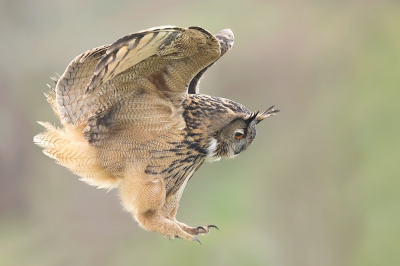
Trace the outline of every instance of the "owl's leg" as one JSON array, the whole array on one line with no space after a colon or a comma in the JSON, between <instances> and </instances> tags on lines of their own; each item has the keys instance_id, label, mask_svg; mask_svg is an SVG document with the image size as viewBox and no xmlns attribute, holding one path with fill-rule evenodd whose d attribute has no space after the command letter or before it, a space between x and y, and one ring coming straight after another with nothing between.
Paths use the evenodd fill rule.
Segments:
<instances>
[{"instance_id":1,"label":"owl's leg","mask_svg":"<svg viewBox=\"0 0 400 266\"><path fill-rule=\"evenodd\" d=\"M188 233L192 235L204 234L209 233L210 229L209 231L210 228L215 228L218 230L219 230L217 226L213 225L204 226L192 227L189 226L176 220L176 216L179 205L180 204L176 204L175 208L172 210L168 217L171 220L175 222L179 225L181 229Z\"/></svg>"},{"instance_id":2,"label":"owl's leg","mask_svg":"<svg viewBox=\"0 0 400 266\"><path fill-rule=\"evenodd\" d=\"M191 241L199 241L197 237L193 236L181 229L181 227L175 222L163 216L161 209L165 202L166 193L163 178L145 174L144 172L144 168L140 169L137 164L135 167L131 167L131 171L128 171L119 185L120 195L123 204L126 209L133 214L136 220L145 230L156 232L170 239L177 237Z\"/></svg>"}]
</instances>

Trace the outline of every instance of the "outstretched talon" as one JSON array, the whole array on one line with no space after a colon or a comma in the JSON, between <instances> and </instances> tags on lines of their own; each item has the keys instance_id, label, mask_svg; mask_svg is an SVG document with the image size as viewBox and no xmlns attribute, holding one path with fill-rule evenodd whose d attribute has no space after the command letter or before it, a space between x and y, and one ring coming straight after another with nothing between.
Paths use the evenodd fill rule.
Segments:
<instances>
[{"instance_id":1,"label":"outstretched talon","mask_svg":"<svg viewBox=\"0 0 400 266\"><path fill-rule=\"evenodd\" d=\"M209 233L211 227L212 228L217 228L215 229L219 230L217 226L213 225L210 225L206 226L198 226L197 229L199 231L198 234L204 234ZM200 232L201 229L204 232Z\"/></svg>"},{"instance_id":2,"label":"outstretched talon","mask_svg":"<svg viewBox=\"0 0 400 266\"><path fill-rule=\"evenodd\" d=\"M217 226L213 225L204 226L192 227L189 226L183 223L176 221L176 222L180 227L182 230L191 235L193 235L206 234L210 232L210 228L215 228L218 230L219 230Z\"/></svg>"},{"instance_id":3,"label":"outstretched talon","mask_svg":"<svg viewBox=\"0 0 400 266\"><path fill-rule=\"evenodd\" d=\"M193 241L197 241L200 245L202 245L199 239L197 238L199 237L194 236L193 239Z\"/></svg>"}]
</instances>

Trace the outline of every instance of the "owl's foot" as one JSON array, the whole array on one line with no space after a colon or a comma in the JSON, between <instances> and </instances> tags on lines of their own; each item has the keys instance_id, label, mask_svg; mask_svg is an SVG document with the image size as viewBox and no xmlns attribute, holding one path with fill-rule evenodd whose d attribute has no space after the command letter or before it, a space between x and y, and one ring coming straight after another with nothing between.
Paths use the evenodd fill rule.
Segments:
<instances>
[{"instance_id":1,"label":"owl's foot","mask_svg":"<svg viewBox=\"0 0 400 266\"><path fill-rule=\"evenodd\" d=\"M218 230L219 230L217 226L213 225L204 226L192 227L189 226L183 223L179 222L176 223L180 226L180 228L189 234L193 235L206 234L210 232L210 228L215 228Z\"/></svg>"},{"instance_id":2,"label":"owl's foot","mask_svg":"<svg viewBox=\"0 0 400 266\"><path fill-rule=\"evenodd\" d=\"M208 229L212 228L216 228L218 231L219 229L217 226L213 225L209 225L207 226L198 226L197 229L202 230L203 230L203 233L200 234L210 233L209 232L210 230Z\"/></svg>"},{"instance_id":3,"label":"owl's foot","mask_svg":"<svg viewBox=\"0 0 400 266\"><path fill-rule=\"evenodd\" d=\"M135 217L136 219L143 228L149 231L153 231L165 236L168 239L181 238L190 241L196 241L200 243L199 239L195 236L183 230L177 223L166 218L156 212L149 212L143 213L137 213Z\"/></svg>"}]
</instances>

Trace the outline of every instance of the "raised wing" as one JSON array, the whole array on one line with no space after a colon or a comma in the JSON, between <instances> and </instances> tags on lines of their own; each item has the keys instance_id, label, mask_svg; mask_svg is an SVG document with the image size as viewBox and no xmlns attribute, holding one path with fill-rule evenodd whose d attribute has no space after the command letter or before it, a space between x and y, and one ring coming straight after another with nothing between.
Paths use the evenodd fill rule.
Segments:
<instances>
[{"instance_id":1,"label":"raised wing","mask_svg":"<svg viewBox=\"0 0 400 266\"><path fill-rule=\"evenodd\" d=\"M88 91L92 90L97 87L102 85L120 73L145 59L154 55L172 55L179 52L184 53L185 57L190 56L187 51L175 45L175 41L179 35L190 34L184 33L185 29L171 26L164 26L162 27L149 29L125 36L113 43L107 51L107 55L102 59L96 67L93 78L88 86ZM195 46L194 42L188 45L191 46Z\"/></svg>"},{"instance_id":2,"label":"raised wing","mask_svg":"<svg viewBox=\"0 0 400 266\"><path fill-rule=\"evenodd\" d=\"M102 57L105 55L109 45L103 45L105 46L98 47L85 52L73 59L63 74L56 83L55 92L55 99L56 107L55 109L51 102L53 109L57 110L57 114L60 118L62 122L66 122L67 118L66 114L71 113L73 109L79 108L85 104L82 100L82 97L85 93L87 85L92 78L96 66ZM48 96L48 101L52 100Z\"/></svg>"},{"instance_id":3,"label":"raised wing","mask_svg":"<svg viewBox=\"0 0 400 266\"><path fill-rule=\"evenodd\" d=\"M220 57L226 53L227 51L231 49L234 43L234 36L232 31L228 29L226 29L221 31L216 35L215 36L219 43L220 47L220 53L221 53ZM204 68L192 79L188 88L188 93L191 94L195 94L199 93L199 89L200 81L204 74L206 70L216 62L216 60L209 65Z\"/></svg>"},{"instance_id":4,"label":"raised wing","mask_svg":"<svg viewBox=\"0 0 400 266\"><path fill-rule=\"evenodd\" d=\"M123 104L126 99L131 97L139 91L148 93L159 98L168 99L174 107L178 108L186 96L191 80L200 72L204 70L220 57L225 48L221 44L220 40L204 29L197 27L182 28L171 26L165 26L138 32L124 37L111 45L97 48L80 55L72 61L56 86L56 102L62 123L74 127L82 124L86 124L89 119L103 114L109 110L116 110L114 106ZM153 101L157 99L153 97Z\"/></svg>"}]
</instances>

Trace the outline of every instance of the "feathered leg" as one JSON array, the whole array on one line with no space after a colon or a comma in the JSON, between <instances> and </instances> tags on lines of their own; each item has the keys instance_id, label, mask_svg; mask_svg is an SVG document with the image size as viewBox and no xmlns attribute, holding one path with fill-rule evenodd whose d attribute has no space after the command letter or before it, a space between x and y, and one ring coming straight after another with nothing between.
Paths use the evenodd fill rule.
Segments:
<instances>
[{"instance_id":1,"label":"feathered leg","mask_svg":"<svg viewBox=\"0 0 400 266\"><path fill-rule=\"evenodd\" d=\"M163 179L159 177L145 174L145 164L131 163L127 162L126 173L124 178L119 185L120 195L125 209L132 213L134 217L143 228L149 231L156 232L163 235L169 239L173 239L177 237L191 241L199 241L197 237L193 236L182 230L177 223L163 216L162 212L162 208L165 202L166 193Z\"/></svg>"}]
</instances>

